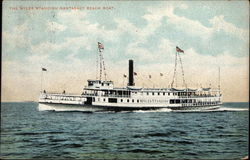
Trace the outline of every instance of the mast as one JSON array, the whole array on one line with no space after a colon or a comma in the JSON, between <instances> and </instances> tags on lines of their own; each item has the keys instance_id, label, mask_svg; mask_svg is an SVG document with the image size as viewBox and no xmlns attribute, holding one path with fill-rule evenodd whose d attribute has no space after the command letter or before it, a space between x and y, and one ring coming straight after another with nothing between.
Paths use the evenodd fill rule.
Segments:
<instances>
[{"instance_id":1,"label":"mast","mask_svg":"<svg viewBox=\"0 0 250 160\"><path fill-rule=\"evenodd\" d=\"M43 73L44 71L47 72L47 69L42 67L41 68L41 86L40 87L42 88L40 89L42 93L43 88L43 83L44 79L43 75L44 77Z\"/></svg>"},{"instance_id":2,"label":"mast","mask_svg":"<svg viewBox=\"0 0 250 160\"><path fill-rule=\"evenodd\" d=\"M98 68L98 63L99 65L99 80L102 80L102 75L104 71L104 77L106 81L106 74L107 76L106 72L104 60L103 54L104 46L102 43L98 42L98 44L97 42L98 48L99 60L97 55L97 60L96 64L97 63L96 67Z\"/></svg>"},{"instance_id":3,"label":"mast","mask_svg":"<svg viewBox=\"0 0 250 160\"><path fill-rule=\"evenodd\" d=\"M186 89L187 88L187 84L186 84L185 80L184 76L185 78L184 73L184 71L182 62L180 54L178 54L180 63L181 65L182 73L183 85Z\"/></svg>"},{"instance_id":4,"label":"mast","mask_svg":"<svg viewBox=\"0 0 250 160\"><path fill-rule=\"evenodd\" d=\"M100 49L97 48L96 61L96 80L98 79L98 75L99 61L99 54L98 50Z\"/></svg>"},{"instance_id":5,"label":"mast","mask_svg":"<svg viewBox=\"0 0 250 160\"><path fill-rule=\"evenodd\" d=\"M175 54L175 65L173 78L171 84L171 88L173 88L174 80L176 81L176 88L177 86L177 79L176 75L177 61L177 51Z\"/></svg>"},{"instance_id":6,"label":"mast","mask_svg":"<svg viewBox=\"0 0 250 160\"><path fill-rule=\"evenodd\" d=\"M182 74L182 79L183 85L186 89L187 87L187 85L185 81L184 75L184 71L182 62L181 57L179 53L184 53L183 49L182 51L178 46L176 46L175 61L175 65L173 78L171 84L171 88L173 88L174 82L175 80L176 86L177 89L177 73L178 59L179 57L179 61L181 66Z\"/></svg>"},{"instance_id":7,"label":"mast","mask_svg":"<svg viewBox=\"0 0 250 160\"><path fill-rule=\"evenodd\" d=\"M40 92L42 92L43 86L43 70L41 70L41 77L40 88Z\"/></svg>"},{"instance_id":8,"label":"mast","mask_svg":"<svg viewBox=\"0 0 250 160\"><path fill-rule=\"evenodd\" d=\"M219 65L218 72L218 88L219 98L218 96L219 100L219 103L221 103L221 92L220 88L221 90L220 81L220 67Z\"/></svg>"},{"instance_id":9,"label":"mast","mask_svg":"<svg viewBox=\"0 0 250 160\"><path fill-rule=\"evenodd\" d=\"M220 92L220 66L218 69L218 84L219 94Z\"/></svg>"}]
</instances>

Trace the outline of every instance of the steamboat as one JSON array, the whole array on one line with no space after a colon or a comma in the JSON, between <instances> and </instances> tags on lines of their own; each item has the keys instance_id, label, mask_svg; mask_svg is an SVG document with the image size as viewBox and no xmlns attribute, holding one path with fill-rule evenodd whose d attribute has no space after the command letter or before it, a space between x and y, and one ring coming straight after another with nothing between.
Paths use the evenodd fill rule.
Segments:
<instances>
[{"instance_id":1,"label":"steamboat","mask_svg":"<svg viewBox=\"0 0 250 160\"><path fill-rule=\"evenodd\" d=\"M184 78L184 73L180 54L185 52L183 50L176 46L175 61L175 67L173 79L170 87L166 88L151 88L137 87L134 82L134 78L137 74L134 70L134 64L133 60L128 60L128 76L124 75L128 80L127 86L119 88L115 87L113 81L106 80L106 73L103 55L104 47L102 43L98 42L97 47L98 47L97 66L99 69L99 78L92 80L87 80L87 86L84 86L82 94L77 95L67 94L65 92L61 93L51 93L44 91L40 92L39 105L44 110L56 110L56 107L60 106L69 109L77 110L81 109L94 110L112 110L116 111L131 110L145 110L160 109L164 108L175 111L192 110L214 110L219 108L222 103L222 95L220 89L220 82L217 89L209 88L203 88L191 89L187 87ZM183 83L186 87L180 88L174 87L174 83L176 78L176 71L178 59L180 60L183 78ZM42 72L47 70L43 67ZM103 76L105 80L101 80Z\"/></svg>"}]
</instances>

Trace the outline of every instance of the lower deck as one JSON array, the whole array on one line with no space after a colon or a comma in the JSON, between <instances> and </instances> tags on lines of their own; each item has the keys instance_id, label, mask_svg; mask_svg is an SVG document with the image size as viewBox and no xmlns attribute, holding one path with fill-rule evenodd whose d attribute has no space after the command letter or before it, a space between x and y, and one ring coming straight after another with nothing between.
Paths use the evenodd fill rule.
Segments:
<instances>
[{"instance_id":1,"label":"lower deck","mask_svg":"<svg viewBox=\"0 0 250 160\"><path fill-rule=\"evenodd\" d=\"M86 101L85 104L94 105L114 106L121 107L129 106L134 107L192 107L207 106L211 106L220 105L221 101L220 97L213 97L193 98L179 98L175 97L167 98L147 98L143 97L127 98L106 97L93 96L95 97L86 97Z\"/></svg>"}]
</instances>

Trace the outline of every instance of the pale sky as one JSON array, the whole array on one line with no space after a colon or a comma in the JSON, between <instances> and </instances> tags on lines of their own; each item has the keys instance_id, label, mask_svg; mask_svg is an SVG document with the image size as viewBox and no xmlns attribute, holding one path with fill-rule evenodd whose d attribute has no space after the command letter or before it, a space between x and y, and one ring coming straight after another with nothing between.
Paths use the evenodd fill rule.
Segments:
<instances>
[{"instance_id":1,"label":"pale sky","mask_svg":"<svg viewBox=\"0 0 250 160\"><path fill-rule=\"evenodd\" d=\"M45 1L41 2L29 1L3 1L2 50L2 101L38 101L41 82L41 67L46 68L48 72L44 72L43 88L48 91L59 92L66 90L66 92L81 94L83 88L86 84L86 79L95 79L96 71L97 42L102 42L104 46L104 58L109 80L113 80L116 86L120 87L128 82L122 76L128 72L128 60L133 58L137 75L135 79L136 85L146 87L167 87L171 82L173 76L175 48L177 45L186 52L181 54L185 75L185 80L190 88L201 87L209 87L210 82L212 87L218 87L218 68L221 68L221 85L224 102L248 102L249 76L249 1L159 1L155 2L145 1L108 1L104 2L78 1L67 2L63 1ZM151 80L147 79L148 75L152 75ZM86 7L92 7L91 11ZM71 8L78 7L78 10Z\"/></svg>"}]
</instances>

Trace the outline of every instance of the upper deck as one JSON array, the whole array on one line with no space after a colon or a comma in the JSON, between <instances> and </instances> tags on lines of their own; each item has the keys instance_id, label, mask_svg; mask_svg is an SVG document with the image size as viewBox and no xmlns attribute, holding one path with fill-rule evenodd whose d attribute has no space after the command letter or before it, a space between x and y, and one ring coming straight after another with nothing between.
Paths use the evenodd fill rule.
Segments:
<instances>
[{"instance_id":1,"label":"upper deck","mask_svg":"<svg viewBox=\"0 0 250 160\"><path fill-rule=\"evenodd\" d=\"M61 93L51 93L41 92L39 99L39 103L49 103L66 104L83 104L86 99L84 96L80 95L71 94Z\"/></svg>"},{"instance_id":2,"label":"upper deck","mask_svg":"<svg viewBox=\"0 0 250 160\"><path fill-rule=\"evenodd\" d=\"M130 88L132 87L120 88L113 88L115 87L110 88L100 87L102 88L90 87L85 87L84 90L83 95L87 96L91 96L112 97L141 97L139 98L148 97L156 97L154 98L161 97L165 97L184 98L199 98L214 97L218 97L221 95L219 90L215 89L208 88L192 89L185 89L165 88L141 88L137 87Z\"/></svg>"}]
</instances>

